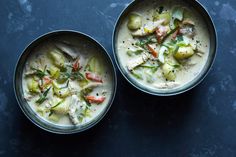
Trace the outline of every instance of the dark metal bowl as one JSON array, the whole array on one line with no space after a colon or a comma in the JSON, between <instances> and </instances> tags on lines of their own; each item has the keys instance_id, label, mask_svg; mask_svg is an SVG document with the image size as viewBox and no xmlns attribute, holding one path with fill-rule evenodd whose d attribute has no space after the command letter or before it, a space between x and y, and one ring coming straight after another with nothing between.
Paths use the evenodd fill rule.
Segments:
<instances>
[{"instance_id":1,"label":"dark metal bowl","mask_svg":"<svg viewBox=\"0 0 236 157\"><path fill-rule=\"evenodd\" d=\"M14 91L19 105L25 115L35 124L41 128L45 130L53 133L64 134L70 134L80 132L88 129L92 127L100 121L105 115L109 109L114 99L116 91L117 84L117 80L115 68L113 63L108 53L103 46L99 44L96 40L89 36L85 34L79 32L66 30L67 31L56 31L45 34L41 36L35 40L31 43L26 48L21 55L16 65L14 77ZM42 118L34 111L32 109L27 102L23 96L22 81L23 70L27 59L32 53L35 48L42 43L52 39L56 39L64 37L65 36L68 38L75 38L81 42L82 44L85 43L91 47L95 48L96 49L98 53L102 53L103 57L109 66L110 68L112 79L113 86L111 87L113 88L109 102L103 112L99 114L96 118L91 121L90 122L83 125L75 126L61 126L47 121Z\"/></svg>"},{"instance_id":2,"label":"dark metal bowl","mask_svg":"<svg viewBox=\"0 0 236 157\"><path fill-rule=\"evenodd\" d=\"M212 66L216 56L217 46L217 36L214 24L212 20L212 19L207 11L201 3L195 0L190 1L188 0L182 0L182 2L185 2L190 8L195 10L199 13L206 24L210 37L210 49L208 59L206 64L200 74L194 79L185 85L181 87L175 89L163 90L158 90L160 89L153 90L137 83L137 82L133 80L129 73L126 72L125 67L123 67L119 61L117 54L117 49L116 44L117 40L118 32L122 23L127 17L130 12L135 11L135 7L141 3L143 3L144 6L146 2L149 2L149 0L136 0L132 2L122 11L122 12L118 18L113 33L112 43L113 53L116 63L123 76L125 77L128 82L138 89L142 91L152 95L163 96L168 96L180 94L189 90L193 88L203 81L203 80L207 75ZM158 4L162 4L163 1L159 0L152 0L158 2L160 3Z\"/></svg>"}]
</instances>

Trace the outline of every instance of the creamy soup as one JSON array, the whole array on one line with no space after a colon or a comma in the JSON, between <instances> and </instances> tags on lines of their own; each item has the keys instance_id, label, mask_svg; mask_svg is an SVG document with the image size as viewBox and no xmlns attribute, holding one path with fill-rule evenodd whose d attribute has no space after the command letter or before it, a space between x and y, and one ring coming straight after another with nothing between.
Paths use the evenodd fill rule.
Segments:
<instances>
[{"instance_id":1,"label":"creamy soup","mask_svg":"<svg viewBox=\"0 0 236 157\"><path fill-rule=\"evenodd\" d=\"M81 125L89 122L101 114L107 106L111 98L112 88L113 83L112 81L111 70L108 63L104 58L104 55L95 48L79 41L74 40L70 41L63 39L49 41L41 44L32 52L26 63L23 74L23 80L22 84L23 86L24 96L28 103L36 113L46 120L59 125Z\"/></svg>"},{"instance_id":2,"label":"creamy soup","mask_svg":"<svg viewBox=\"0 0 236 157\"><path fill-rule=\"evenodd\" d=\"M153 90L158 89L165 90L177 88L183 86L194 79L201 71L206 63L209 52L209 34L206 25L199 14L193 9L181 2L173 1L143 1L133 9L121 23L118 27L117 39L115 47L119 64L124 71L128 73L132 80L141 85L149 88Z\"/></svg>"}]
</instances>

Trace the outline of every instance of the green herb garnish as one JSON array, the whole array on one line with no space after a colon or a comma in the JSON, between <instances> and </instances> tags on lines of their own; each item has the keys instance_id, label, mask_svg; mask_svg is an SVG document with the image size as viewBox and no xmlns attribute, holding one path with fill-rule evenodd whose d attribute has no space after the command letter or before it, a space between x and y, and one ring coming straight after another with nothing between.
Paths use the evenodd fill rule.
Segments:
<instances>
[{"instance_id":1,"label":"green herb garnish","mask_svg":"<svg viewBox=\"0 0 236 157\"><path fill-rule=\"evenodd\" d=\"M57 103L57 104L52 107L51 108L51 109L55 108L61 104L64 100L61 100L61 101Z\"/></svg>"},{"instance_id":2,"label":"green herb garnish","mask_svg":"<svg viewBox=\"0 0 236 157\"><path fill-rule=\"evenodd\" d=\"M43 71L39 69L32 67L30 68L35 71L34 74L40 78L44 78L42 77L46 76L46 71L45 73L46 69L47 66L45 66Z\"/></svg>"},{"instance_id":3,"label":"green herb garnish","mask_svg":"<svg viewBox=\"0 0 236 157\"><path fill-rule=\"evenodd\" d=\"M40 97L36 102L36 103L41 104L47 99L47 95L51 88L50 86L44 93L40 95Z\"/></svg>"},{"instance_id":4,"label":"green herb garnish","mask_svg":"<svg viewBox=\"0 0 236 157\"><path fill-rule=\"evenodd\" d=\"M127 53L129 56L133 56L134 54L137 55L141 54L143 51L144 50L135 50L137 51L128 50Z\"/></svg>"},{"instance_id":5,"label":"green herb garnish","mask_svg":"<svg viewBox=\"0 0 236 157\"><path fill-rule=\"evenodd\" d=\"M141 39L137 42L136 41L135 45L145 49L147 48L145 47L147 44L156 43L157 43L157 40L155 36L154 35L150 35L152 36L149 36L145 38Z\"/></svg>"}]
</instances>

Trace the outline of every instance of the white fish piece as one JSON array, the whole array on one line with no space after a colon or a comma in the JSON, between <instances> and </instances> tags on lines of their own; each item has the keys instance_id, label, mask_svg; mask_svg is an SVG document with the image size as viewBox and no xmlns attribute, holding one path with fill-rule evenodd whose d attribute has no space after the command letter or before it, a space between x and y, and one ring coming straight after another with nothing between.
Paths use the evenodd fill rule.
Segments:
<instances>
[{"instance_id":1,"label":"white fish piece","mask_svg":"<svg viewBox=\"0 0 236 157\"><path fill-rule=\"evenodd\" d=\"M161 63L164 63L165 61L164 54L167 50L168 52L168 48L164 46L162 46L159 51L159 53L158 58Z\"/></svg>"},{"instance_id":2,"label":"white fish piece","mask_svg":"<svg viewBox=\"0 0 236 157\"><path fill-rule=\"evenodd\" d=\"M136 67L144 63L150 58L150 54L146 52L143 53L139 56L136 58L129 61L127 66L128 70L132 70Z\"/></svg>"},{"instance_id":3,"label":"white fish piece","mask_svg":"<svg viewBox=\"0 0 236 157\"><path fill-rule=\"evenodd\" d=\"M79 124L79 120L77 115L76 112L78 109L79 100L77 96L76 95L72 95L71 99L71 103L69 107L69 112L68 112L70 120L72 121L72 123L76 125Z\"/></svg>"},{"instance_id":4,"label":"white fish piece","mask_svg":"<svg viewBox=\"0 0 236 157\"><path fill-rule=\"evenodd\" d=\"M69 117L72 123L76 125L80 123L78 118L78 114L79 116L84 110L85 112L86 107L86 103L80 101L80 100L76 95L72 95L71 100L71 102L69 108L69 112L68 110Z\"/></svg>"},{"instance_id":5,"label":"white fish piece","mask_svg":"<svg viewBox=\"0 0 236 157\"><path fill-rule=\"evenodd\" d=\"M157 83L152 85L155 87L161 89L172 89L180 85L180 83L178 82L167 82L165 83Z\"/></svg>"},{"instance_id":6,"label":"white fish piece","mask_svg":"<svg viewBox=\"0 0 236 157\"><path fill-rule=\"evenodd\" d=\"M150 21L142 27L136 31L135 31L131 33L133 37L134 36L141 37L141 36L145 36L154 32L158 26L159 26L165 22L165 19L161 19L159 20L152 22L154 21Z\"/></svg>"},{"instance_id":7,"label":"white fish piece","mask_svg":"<svg viewBox=\"0 0 236 157\"><path fill-rule=\"evenodd\" d=\"M75 59L79 57L78 56L79 54L77 49L73 46L63 42L59 41L57 41L56 43L55 41L55 46L60 50L71 57L71 58Z\"/></svg>"}]
</instances>

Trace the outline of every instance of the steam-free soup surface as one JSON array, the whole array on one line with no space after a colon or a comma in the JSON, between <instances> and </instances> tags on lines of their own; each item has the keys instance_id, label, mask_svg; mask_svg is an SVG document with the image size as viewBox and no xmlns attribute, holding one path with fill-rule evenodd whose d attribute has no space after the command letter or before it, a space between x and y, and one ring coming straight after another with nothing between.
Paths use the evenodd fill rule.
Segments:
<instances>
[{"instance_id":1,"label":"steam-free soup surface","mask_svg":"<svg viewBox=\"0 0 236 157\"><path fill-rule=\"evenodd\" d=\"M121 23L118 27L116 46L116 50L118 61L122 68L129 76L132 80L136 82L141 86L145 86L152 90L166 90L178 88L188 83L198 76L206 63L209 52L209 34L206 25L199 14L192 8L186 5L185 3L177 1L159 1L143 1L133 9Z\"/></svg>"},{"instance_id":2,"label":"steam-free soup surface","mask_svg":"<svg viewBox=\"0 0 236 157\"><path fill-rule=\"evenodd\" d=\"M24 96L31 108L44 119L50 122L60 125L82 125L90 122L103 113L111 98L112 88L113 83L112 81L111 70L108 61L104 58L104 54L98 49L85 42L75 39L71 40L65 37L57 40L53 40L40 44L31 54L26 63L22 78L23 78L22 86L23 85Z\"/></svg>"}]
</instances>

